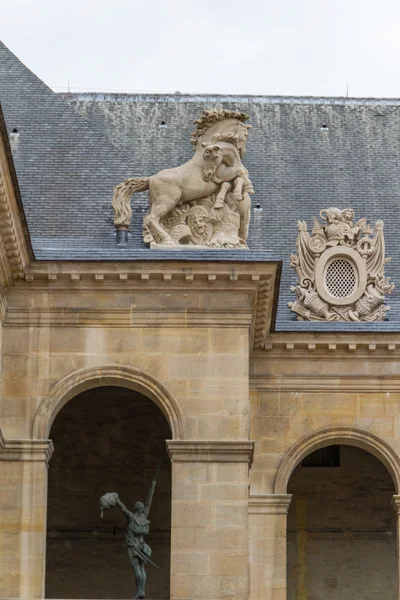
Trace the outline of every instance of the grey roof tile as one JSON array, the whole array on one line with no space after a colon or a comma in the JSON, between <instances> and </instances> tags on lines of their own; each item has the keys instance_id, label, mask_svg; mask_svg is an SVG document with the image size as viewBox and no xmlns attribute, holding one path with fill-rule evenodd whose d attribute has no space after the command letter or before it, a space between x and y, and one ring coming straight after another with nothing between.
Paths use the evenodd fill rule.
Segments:
<instances>
[{"instance_id":1,"label":"grey roof tile","mask_svg":"<svg viewBox=\"0 0 400 600\"><path fill-rule=\"evenodd\" d=\"M204 108L219 106L248 111L253 128L250 133L245 162L255 187L254 205L259 202L262 212L254 212L250 227L249 246L254 251L265 250L283 262L276 330L315 331L400 331L400 247L398 243L400 194L400 100L244 97L171 95L167 96L77 94L65 96L77 111L130 157L136 176L146 176L189 159L192 153L189 142L194 120ZM299 323L286 305L293 297L288 287L296 281L296 275L289 265L290 253L294 251L297 233L297 219L305 219L311 226L313 217L318 215L320 210L330 206L353 207L358 218L366 216L372 224L379 219L384 219L387 253L393 260L387 267L387 273L398 286L388 299L391 309L388 322L376 324ZM141 247L141 219L147 200L138 195L134 205L131 246ZM168 127L159 128L162 120ZM327 129L320 129L325 122Z\"/></svg>"},{"instance_id":2,"label":"grey roof tile","mask_svg":"<svg viewBox=\"0 0 400 600\"><path fill-rule=\"evenodd\" d=\"M282 260L283 266L276 328L281 331L400 331L400 247L398 243L400 194L400 100L235 96L191 95L112 95L108 94L56 95L25 66L0 42L0 98L8 131L18 128L19 140L12 142L13 154L35 258L41 260ZM128 249L116 249L111 202L113 186L128 176L148 176L162 169L178 165L191 157L190 135L194 120L203 109L215 106L244 110L250 114L251 131L245 160L256 191L254 202L261 205L263 211L253 214L249 240L251 251L185 252L152 251L144 247L141 235L142 218L147 206L146 194L138 194L133 201L133 216ZM388 322L377 324L298 323L286 305L292 297L288 287L297 280L289 266L289 255L295 248L297 218L305 219L310 223L319 210L330 206L354 207L358 218L366 216L372 223L381 218L385 221L387 253L394 258L386 270L398 287L388 301L392 307ZM168 127L158 127L163 120ZM329 127L321 131L323 123Z\"/></svg>"},{"instance_id":3,"label":"grey roof tile","mask_svg":"<svg viewBox=\"0 0 400 600\"><path fill-rule=\"evenodd\" d=\"M16 128L19 134L17 139L10 140L23 203L34 252L37 248L37 237L45 235L49 237L77 236L83 241L94 230L98 236L107 236L112 228L112 215L110 199L114 185L131 173L130 161L103 135L97 131L66 102L51 90L22 64L4 45L0 42L0 99L8 132Z\"/></svg>"}]
</instances>

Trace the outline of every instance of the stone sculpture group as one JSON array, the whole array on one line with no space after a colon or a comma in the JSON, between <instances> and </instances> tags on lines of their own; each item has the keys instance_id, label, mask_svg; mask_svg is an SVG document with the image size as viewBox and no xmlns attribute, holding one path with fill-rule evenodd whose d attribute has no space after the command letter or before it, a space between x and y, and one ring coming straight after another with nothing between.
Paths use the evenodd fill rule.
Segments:
<instances>
[{"instance_id":1,"label":"stone sculpture group","mask_svg":"<svg viewBox=\"0 0 400 600\"><path fill-rule=\"evenodd\" d=\"M248 117L245 113L224 109L203 110L195 125L191 140L195 155L184 165L162 171L150 177L129 178L116 186L112 202L115 214L114 221L119 241L125 243L132 216L131 197L134 193L148 190L149 210L143 220L143 239L151 248L194 249L223 248L246 249L251 211L251 195L254 191L248 172L242 163L250 126L246 124ZM289 307L297 316L298 320L317 321L383 321L390 307L384 305L385 295L391 293L395 287L385 275L384 268L386 263L383 221L377 221L374 231L364 218L354 223L354 209L339 209L333 207L320 211L321 222L315 217L311 236L304 221L298 221L297 254L291 254L291 265L296 271L300 282L290 290L296 294L296 301L288 303Z\"/></svg>"},{"instance_id":2,"label":"stone sculpture group","mask_svg":"<svg viewBox=\"0 0 400 600\"><path fill-rule=\"evenodd\" d=\"M242 163L250 125L244 124L249 115L226 109L213 109L204 111L195 123L196 127L192 134L191 142L194 148L194 155L186 164L162 171L150 177L131 178L124 181L115 188L112 202L115 214L115 227L123 239L129 227L132 216L130 200L134 193L148 190L150 210L144 218L143 229L143 240L153 248L200 248L247 248L247 241L251 210L251 195L254 191L246 169Z\"/></svg>"},{"instance_id":3,"label":"stone sculpture group","mask_svg":"<svg viewBox=\"0 0 400 600\"><path fill-rule=\"evenodd\" d=\"M291 265L296 271L299 281L297 285L290 288L296 295L296 301L288 303L289 308L296 313L298 320L321 321L383 321L390 307L384 304L385 296L393 291L394 286L385 275L385 265L390 259L385 257L385 246L382 220L376 221L375 230L363 218L354 224L354 211L350 209L329 208L321 211L320 216L324 224L314 217L314 226L310 235L305 221L298 221L297 254L291 254Z\"/></svg>"}]
</instances>

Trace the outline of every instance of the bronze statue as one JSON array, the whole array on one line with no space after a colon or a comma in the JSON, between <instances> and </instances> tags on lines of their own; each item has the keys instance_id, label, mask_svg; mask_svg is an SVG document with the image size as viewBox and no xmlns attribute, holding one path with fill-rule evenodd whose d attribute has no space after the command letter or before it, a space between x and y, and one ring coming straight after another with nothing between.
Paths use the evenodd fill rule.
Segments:
<instances>
[{"instance_id":1,"label":"bronze statue","mask_svg":"<svg viewBox=\"0 0 400 600\"><path fill-rule=\"evenodd\" d=\"M125 532L125 538L128 549L128 554L130 562L135 574L137 591L134 599L140 599L145 598L145 590L146 578L145 565L150 564L158 568L151 560L151 549L145 542L143 536L149 533L150 522L147 517L149 513L157 480L157 473L151 483L146 502L145 504L139 501L134 504L133 511L128 510L120 500L117 493L107 493L100 498L101 517L103 517L103 509L107 508L118 507L125 516L127 520L127 524Z\"/></svg>"}]
</instances>

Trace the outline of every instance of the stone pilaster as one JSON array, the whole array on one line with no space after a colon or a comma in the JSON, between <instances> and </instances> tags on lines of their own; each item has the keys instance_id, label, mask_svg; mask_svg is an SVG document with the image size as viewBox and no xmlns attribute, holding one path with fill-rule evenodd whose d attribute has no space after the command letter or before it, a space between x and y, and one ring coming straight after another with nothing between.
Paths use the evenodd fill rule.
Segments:
<instances>
[{"instance_id":1,"label":"stone pilaster","mask_svg":"<svg viewBox=\"0 0 400 600\"><path fill-rule=\"evenodd\" d=\"M395 511L396 515L397 545L396 543L397 550L397 581L398 597L400 600L400 495L394 495L392 499L392 505Z\"/></svg>"},{"instance_id":2,"label":"stone pilaster","mask_svg":"<svg viewBox=\"0 0 400 600\"><path fill-rule=\"evenodd\" d=\"M0 500L1 523L0 530L0 554L3 558L0 562L0 597L33 598L44 598L44 588L47 497L47 466L53 450L52 440L6 440L0 431L0 485L1 489Z\"/></svg>"},{"instance_id":3,"label":"stone pilaster","mask_svg":"<svg viewBox=\"0 0 400 600\"><path fill-rule=\"evenodd\" d=\"M286 600L286 582L287 578L286 571L287 515L292 496L287 494L269 494L271 495L250 496L249 501L249 566L250 588L249 599L254 600Z\"/></svg>"},{"instance_id":4,"label":"stone pilaster","mask_svg":"<svg viewBox=\"0 0 400 600\"><path fill-rule=\"evenodd\" d=\"M171 600L190 600L196 598L219 600L233 597L237 600L248 600L248 474L253 454L254 443L249 441L210 441L187 440L183 441L167 441L168 449L172 462L172 520L171 543Z\"/></svg>"}]
</instances>

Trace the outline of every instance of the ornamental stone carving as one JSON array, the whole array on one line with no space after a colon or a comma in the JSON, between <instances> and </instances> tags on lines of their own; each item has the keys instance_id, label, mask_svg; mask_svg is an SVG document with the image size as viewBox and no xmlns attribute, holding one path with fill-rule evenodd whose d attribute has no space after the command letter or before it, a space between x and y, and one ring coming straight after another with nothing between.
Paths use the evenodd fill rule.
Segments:
<instances>
[{"instance_id":1,"label":"ornamental stone carving","mask_svg":"<svg viewBox=\"0 0 400 600\"><path fill-rule=\"evenodd\" d=\"M298 221L297 253L291 255L291 265L296 271L299 281L297 285L290 288L296 295L296 301L287 303L289 307L297 316L298 320L317 321L383 321L390 307L384 304L385 296L393 291L394 286L384 272L385 265L391 258L385 258L385 246L382 220L377 221L374 231L364 218L354 223L354 211L350 209L329 208L320 211L321 222L316 218L310 235L305 221Z\"/></svg>"},{"instance_id":2,"label":"ornamental stone carving","mask_svg":"<svg viewBox=\"0 0 400 600\"><path fill-rule=\"evenodd\" d=\"M244 123L249 117L244 113L223 109L204 110L196 122L191 141L194 148L194 157L182 166L164 170L150 177L127 179L115 188L112 202L115 214L115 225L119 243L126 243L128 229L132 215L130 199L135 192L149 191L149 211L144 218L143 229L143 240L153 248L246 248L251 210L251 196L254 192L247 170L242 163L250 126Z\"/></svg>"}]
</instances>

